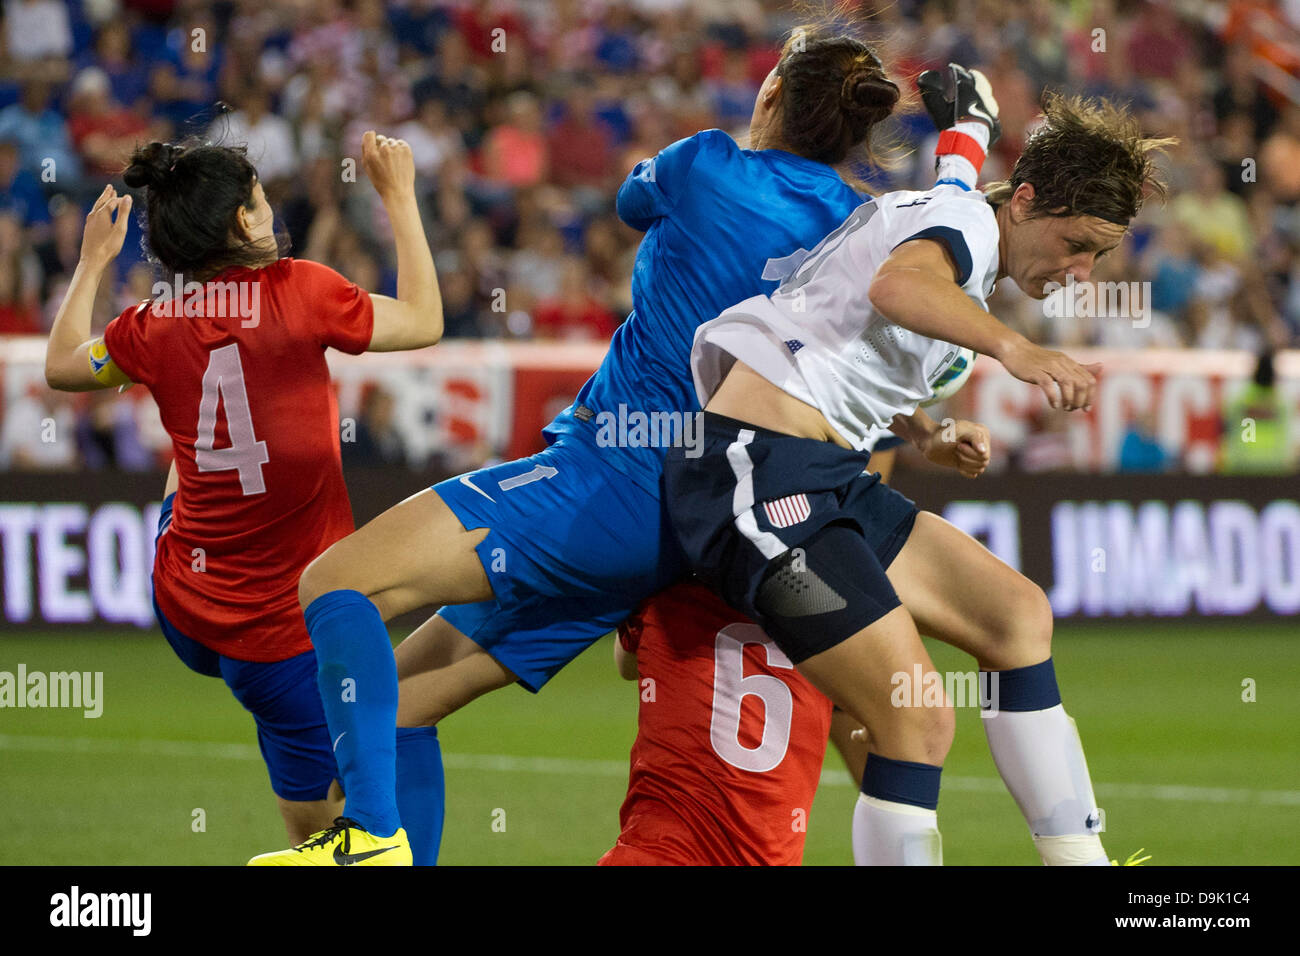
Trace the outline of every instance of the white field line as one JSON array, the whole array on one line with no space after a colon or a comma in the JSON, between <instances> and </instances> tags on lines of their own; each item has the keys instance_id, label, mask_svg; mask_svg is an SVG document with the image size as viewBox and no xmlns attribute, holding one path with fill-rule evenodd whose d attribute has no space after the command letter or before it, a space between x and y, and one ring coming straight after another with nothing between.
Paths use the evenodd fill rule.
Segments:
<instances>
[{"instance_id":1,"label":"white field line","mask_svg":"<svg viewBox=\"0 0 1300 956\"><path fill-rule=\"evenodd\" d=\"M0 751L17 751L99 755L113 754L225 760L261 761L260 749L248 744L147 739L131 740L104 738L0 734ZM1102 783L1095 785L1097 797L1197 803L1300 806L1300 790L1264 790L1136 783ZM627 778L628 764L624 761L578 758L530 757L506 755L445 753L442 760L448 769L555 775ZM1000 778L944 775L943 788L957 792L1006 793ZM843 768L826 768L821 777L821 785L852 786Z\"/></svg>"}]
</instances>

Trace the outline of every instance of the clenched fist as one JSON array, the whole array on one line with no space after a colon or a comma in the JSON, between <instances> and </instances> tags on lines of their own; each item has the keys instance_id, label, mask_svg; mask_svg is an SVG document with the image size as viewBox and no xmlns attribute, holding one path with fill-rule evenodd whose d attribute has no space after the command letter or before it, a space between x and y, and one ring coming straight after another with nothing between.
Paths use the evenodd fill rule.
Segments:
<instances>
[{"instance_id":1,"label":"clenched fist","mask_svg":"<svg viewBox=\"0 0 1300 956\"><path fill-rule=\"evenodd\" d=\"M984 425L964 420L945 419L941 422L937 422L924 448L926 458L936 464L957 469L964 477L977 478L987 467L991 459L989 430Z\"/></svg>"},{"instance_id":2,"label":"clenched fist","mask_svg":"<svg viewBox=\"0 0 1300 956\"><path fill-rule=\"evenodd\" d=\"M365 171L381 198L414 192L414 166L411 148L405 140L387 137L372 130L364 134L362 142L362 158Z\"/></svg>"}]
</instances>

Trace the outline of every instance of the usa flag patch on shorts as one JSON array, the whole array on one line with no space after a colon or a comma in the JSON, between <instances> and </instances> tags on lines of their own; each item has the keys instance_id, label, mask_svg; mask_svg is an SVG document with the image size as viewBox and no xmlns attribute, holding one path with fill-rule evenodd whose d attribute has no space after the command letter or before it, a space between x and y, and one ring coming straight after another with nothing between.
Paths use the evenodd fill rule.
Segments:
<instances>
[{"instance_id":1,"label":"usa flag patch on shorts","mask_svg":"<svg viewBox=\"0 0 1300 956\"><path fill-rule=\"evenodd\" d=\"M764 512L769 523L776 528L786 528L799 523L808 518L811 510L809 502L806 494L801 493L768 501L763 503Z\"/></svg>"}]
</instances>

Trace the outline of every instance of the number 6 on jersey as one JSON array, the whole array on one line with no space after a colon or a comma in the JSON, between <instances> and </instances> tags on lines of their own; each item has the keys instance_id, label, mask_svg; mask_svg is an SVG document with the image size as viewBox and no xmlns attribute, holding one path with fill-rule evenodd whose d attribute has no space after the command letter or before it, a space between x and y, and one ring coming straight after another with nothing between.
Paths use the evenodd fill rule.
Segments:
<instances>
[{"instance_id":1,"label":"number 6 on jersey","mask_svg":"<svg viewBox=\"0 0 1300 956\"><path fill-rule=\"evenodd\" d=\"M789 744L793 711L793 695L785 682L771 674L744 675L744 646L753 642L764 646L768 668L794 669L788 658L757 625L734 623L717 632L715 643L714 699L709 738L716 754L726 762L739 769L756 773L765 773L777 767L785 757ZM764 706L764 719L761 743L755 748L745 747L740 740L741 713L745 696L756 696Z\"/></svg>"},{"instance_id":2,"label":"number 6 on jersey","mask_svg":"<svg viewBox=\"0 0 1300 956\"><path fill-rule=\"evenodd\" d=\"M195 447L195 461L200 472L238 470L243 495L262 494L266 491L262 468L269 460L266 442L256 439L245 385L238 345L233 343L212 351L203 378ZM218 404L224 405L230 443L228 447L214 449Z\"/></svg>"}]
</instances>

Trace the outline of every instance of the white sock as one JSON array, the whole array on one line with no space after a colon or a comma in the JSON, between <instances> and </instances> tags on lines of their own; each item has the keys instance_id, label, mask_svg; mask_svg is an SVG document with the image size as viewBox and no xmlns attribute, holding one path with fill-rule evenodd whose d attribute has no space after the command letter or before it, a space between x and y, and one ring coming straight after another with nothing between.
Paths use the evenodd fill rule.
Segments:
<instances>
[{"instance_id":1,"label":"white sock","mask_svg":"<svg viewBox=\"0 0 1300 956\"><path fill-rule=\"evenodd\" d=\"M855 864L861 866L942 865L941 837L937 825L937 811L911 805L877 799L860 793L853 817L852 838Z\"/></svg>"},{"instance_id":2,"label":"white sock","mask_svg":"<svg viewBox=\"0 0 1300 956\"><path fill-rule=\"evenodd\" d=\"M1045 865L1110 865L1099 837L1101 821L1076 724L1060 704L1044 710L1018 712L1002 710L983 712L985 730L997 769L1028 823L1036 845Z\"/></svg>"}]
</instances>

